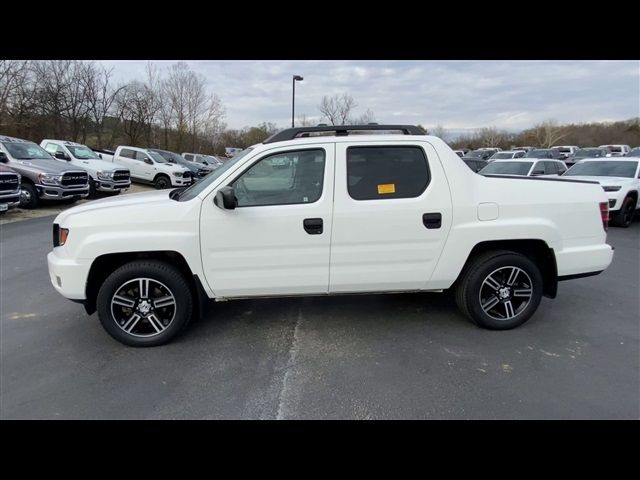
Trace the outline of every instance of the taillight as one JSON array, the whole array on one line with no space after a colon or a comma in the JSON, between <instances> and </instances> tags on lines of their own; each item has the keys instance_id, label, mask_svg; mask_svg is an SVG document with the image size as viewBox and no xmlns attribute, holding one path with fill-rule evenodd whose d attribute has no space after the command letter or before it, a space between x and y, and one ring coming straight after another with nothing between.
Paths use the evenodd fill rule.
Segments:
<instances>
[{"instance_id":1,"label":"taillight","mask_svg":"<svg viewBox=\"0 0 640 480\"><path fill-rule=\"evenodd\" d=\"M601 217L603 225L604 230L606 231L608 230L609 214L609 207L608 202L599 202Z\"/></svg>"}]
</instances>

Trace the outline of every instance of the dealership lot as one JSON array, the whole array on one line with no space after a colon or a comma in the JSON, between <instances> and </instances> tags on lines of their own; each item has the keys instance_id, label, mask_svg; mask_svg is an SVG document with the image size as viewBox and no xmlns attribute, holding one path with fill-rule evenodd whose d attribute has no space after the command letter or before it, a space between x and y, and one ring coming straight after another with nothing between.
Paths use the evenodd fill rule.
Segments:
<instances>
[{"instance_id":1,"label":"dealership lot","mask_svg":"<svg viewBox=\"0 0 640 480\"><path fill-rule=\"evenodd\" d=\"M461 316L451 301L441 294L366 295L325 298L247 300L212 304L205 318L195 323L171 345L150 349L131 349L118 343L106 334L95 316L87 317L82 307L60 297L49 283L45 255L51 248L52 216L5 224L0 228L1 292L0 303L0 418L33 418L447 418L640 418L639 286L640 264L640 221L636 221L629 229L609 229L609 241L616 249L613 265L599 276L561 283L557 300L544 299L538 313L522 327L497 333L474 327Z\"/></svg>"}]
</instances>

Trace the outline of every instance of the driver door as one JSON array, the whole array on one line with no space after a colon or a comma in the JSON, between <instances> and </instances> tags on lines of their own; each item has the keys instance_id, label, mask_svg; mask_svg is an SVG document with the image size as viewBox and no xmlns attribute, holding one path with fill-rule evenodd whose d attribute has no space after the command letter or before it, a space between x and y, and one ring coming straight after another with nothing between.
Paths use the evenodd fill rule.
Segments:
<instances>
[{"instance_id":1,"label":"driver door","mask_svg":"<svg viewBox=\"0 0 640 480\"><path fill-rule=\"evenodd\" d=\"M214 205L215 190L204 200L200 218L201 254L207 282L217 296L234 297L309 294L328 294L333 201L334 143L300 147L264 153L219 187L230 185L234 187L238 205L234 210L226 210Z\"/></svg>"}]
</instances>

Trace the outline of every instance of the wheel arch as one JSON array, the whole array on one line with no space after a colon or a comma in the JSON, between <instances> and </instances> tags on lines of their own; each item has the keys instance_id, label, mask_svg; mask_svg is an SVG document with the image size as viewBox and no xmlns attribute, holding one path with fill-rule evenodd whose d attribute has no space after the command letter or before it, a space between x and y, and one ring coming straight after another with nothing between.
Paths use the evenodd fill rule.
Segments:
<instances>
[{"instance_id":1,"label":"wheel arch","mask_svg":"<svg viewBox=\"0 0 640 480\"><path fill-rule=\"evenodd\" d=\"M626 193L625 198L629 198L629 197L634 199L636 203L636 207L638 203L638 191L636 190L632 190Z\"/></svg>"},{"instance_id":2,"label":"wheel arch","mask_svg":"<svg viewBox=\"0 0 640 480\"><path fill-rule=\"evenodd\" d=\"M208 297L198 276L193 273L185 257L179 252L168 250L164 251L130 252L111 253L98 256L92 263L87 277L86 288L86 298L83 303L88 314L93 314L96 310L96 302L99 289L102 284L110 274L123 265L135 260L146 259L152 259L165 262L175 267L184 275L193 293L195 309L194 314L196 318L201 317L204 311Z\"/></svg>"},{"instance_id":3,"label":"wheel arch","mask_svg":"<svg viewBox=\"0 0 640 480\"><path fill-rule=\"evenodd\" d=\"M550 298L555 298L557 294L557 266L554 252L544 240L536 239L519 239L515 240L498 240L484 241L477 244L473 247L466 260L464 265L455 282L456 285L474 258L483 253L493 250L506 250L521 254L532 260L540 269L543 279L543 296Z\"/></svg>"},{"instance_id":4,"label":"wheel arch","mask_svg":"<svg viewBox=\"0 0 640 480\"><path fill-rule=\"evenodd\" d=\"M168 173L160 172L154 176L153 183L155 183L160 177L164 177L168 179L171 186L171 179Z\"/></svg>"}]
</instances>

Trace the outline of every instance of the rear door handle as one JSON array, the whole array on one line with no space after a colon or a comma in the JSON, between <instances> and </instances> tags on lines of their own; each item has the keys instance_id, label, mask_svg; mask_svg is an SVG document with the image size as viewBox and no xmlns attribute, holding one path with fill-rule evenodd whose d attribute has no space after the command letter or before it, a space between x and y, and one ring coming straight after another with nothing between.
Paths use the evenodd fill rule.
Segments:
<instances>
[{"instance_id":1,"label":"rear door handle","mask_svg":"<svg viewBox=\"0 0 640 480\"><path fill-rule=\"evenodd\" d=\"M437 229L441 227L442 221L442 217L441 213L436 212L434 213L425 213L422 218L424 226L428 229Z\"/></svg>"},{"instance_id":2,"label":"rear door handle","mask_svg":"<svg viewBox=\"0 0 640 480\"><path fill-rule=\"evenodd\" d=\"M323 218L308 218L303 220L303 226L306 232L312 235L319 234L323 234Z\"/></svg>"}]
</instances>

